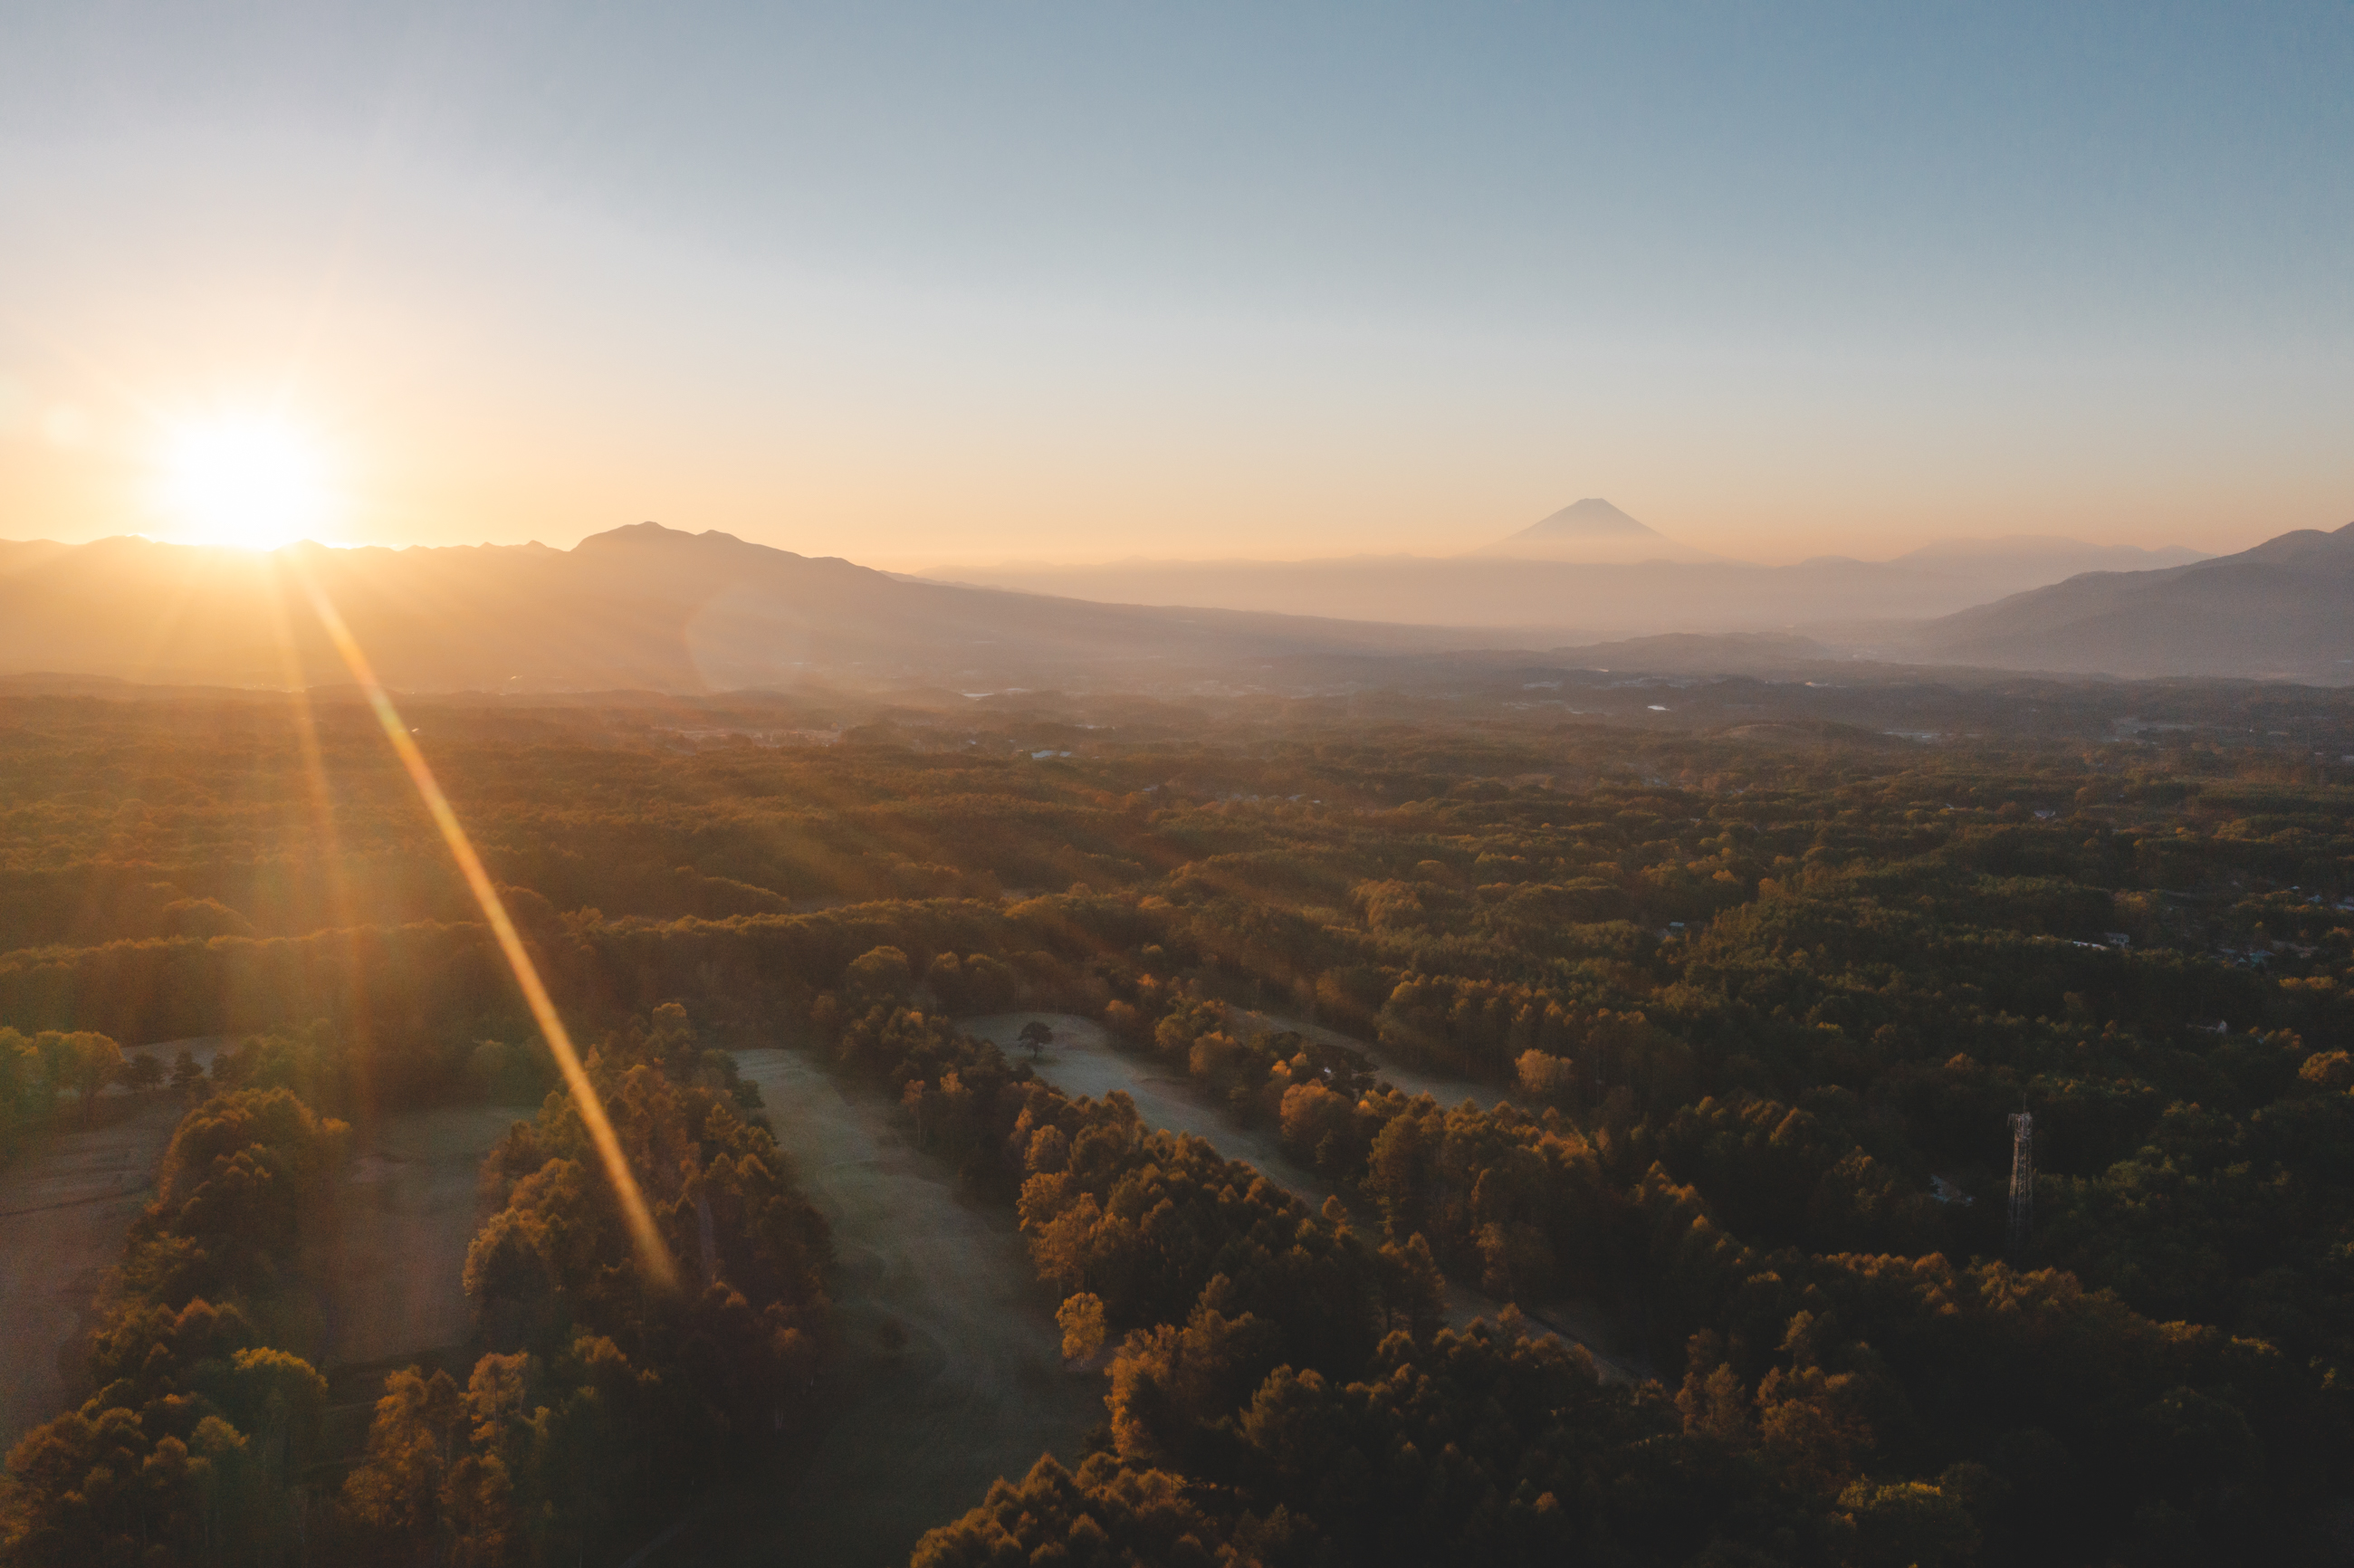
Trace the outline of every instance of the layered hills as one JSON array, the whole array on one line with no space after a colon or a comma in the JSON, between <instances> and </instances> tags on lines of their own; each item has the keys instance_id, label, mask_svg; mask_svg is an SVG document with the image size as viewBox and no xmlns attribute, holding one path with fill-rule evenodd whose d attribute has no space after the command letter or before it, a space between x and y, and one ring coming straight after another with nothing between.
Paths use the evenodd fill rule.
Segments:
<instances>
[{"instance_id":1,"label":"layered hills","mask_svg":"<svg viewBox=\"0 0 2354 1568\"><path fill-rule=\"evenodd\" d=\"M334 605L387 684L410 691L570 691L628 688L688 692L793 686L814 679L851 685L935 682L983 686L1080 681L1149 686L1292 655L1458 646L1465 637L1429 629L1355 625L1294 616L1124 607L905 579L836 558L812 558L712 532L694 535L643 523L588 537L569 552L539 546L339 550L306 544L267 555L118 537L71 547L47 542L0 545L0 673L47 672L165 683L286 687L337 683L349 677L309 598L313 584Z\"/></svg>"},{"instance_id":2,"label":"layered hills","mask_svg":"<svg viewBox=\"0 0 2354 1568\"><path fill-rule=\"evenodd\" d=\"M1827 558L1778 568L1725 561L1587 563L1482 555L1447 560L1388 557L1161 567L1151 594L1070 567L1047 577L1061 592L908 577L706 533L642 524L590 536L570 551L527 546L332 549L306 544L267 555L116 538L79 546L0 543L0 672L273 689L335 683L349 676L314 608L313 592L334 606L388 684L409 691L575 692L631 688L684 694L799 687L1178 691L1209 682L1230 689L1387 680L1395 657L1488 650L1614 649L1587 662L1737 670L1851 660L2118 675L2214 675L2354 682L2354 528L2292 533L2238 555L2141 570L2065 571L2085 558L2146 562L2152 555L2036 539L1946 543L1887 563ZM1579 526L1640 539L1589 507Z\"/></svg>"},{"instance_id":3,"label":"layered hills","mask_svg":"<svg viewBox=\"0 0 2354 1568\"><path fill-rule=\"evenodd\" d=\"M1887 623L1939 617L2089 570L2130 571L2169 567L2201 558L2196 552L2098 546L2040 536L1942 541L1884 562L1830 556L1775 567L1726 559L1675 541L1601 499L1589 497L1506 537L1456 556L1361 556L1305 560L1132 560L1082 566L1032 564L936 569L929 577L1112 602L1202 606L1428 625L1509 629L1535 644L1687 632L1767 631L1797 627L1857 630L1859 622Z\"/></svg>"}]
</instances>

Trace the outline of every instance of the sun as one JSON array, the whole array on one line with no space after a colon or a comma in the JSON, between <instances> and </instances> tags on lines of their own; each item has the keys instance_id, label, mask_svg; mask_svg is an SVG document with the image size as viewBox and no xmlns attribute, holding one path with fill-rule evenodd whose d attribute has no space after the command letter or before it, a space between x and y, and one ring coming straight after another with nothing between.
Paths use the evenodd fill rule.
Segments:
<instances>
[{"instance_id":1,"label":"sun","mask_svg":"<svg viewBox=\"0 0 2354 1568\"><path fill-rule=\"evenodd\" d=\"M313 436L280 418L259 415L225 415L175 426L169 431L163 454L160 500L180 536L191 543L269 551L321 530L330 520L333 498L327 454Z\"/></svg>"}]
</instances>

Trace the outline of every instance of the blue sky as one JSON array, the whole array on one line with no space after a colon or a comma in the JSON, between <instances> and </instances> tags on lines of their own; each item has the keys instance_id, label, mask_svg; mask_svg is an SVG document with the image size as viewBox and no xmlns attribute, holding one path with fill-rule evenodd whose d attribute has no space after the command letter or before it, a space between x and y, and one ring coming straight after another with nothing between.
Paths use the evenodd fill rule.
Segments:
<instances>
[{"instance_id":1,"label":"blue sky","mask_svg":"<svg viewBox=\"0 0 2354 1568\"><path fill-rule=\"evenodd\" d=\"M315 5L7 6L0 66L0 536L167 531L145 514L159 427L202 410L265 404L320 432L344 475L343 534L397 542L571 540L641 516L881 562L1463 549L1591 493L1694 543L1758 558L1895 552L1933 535L2033 532L2221 549L2354 515L2354 13L2346 6L1734 8L1505 5L371 6Z\"/></svg>"}]
</instances>

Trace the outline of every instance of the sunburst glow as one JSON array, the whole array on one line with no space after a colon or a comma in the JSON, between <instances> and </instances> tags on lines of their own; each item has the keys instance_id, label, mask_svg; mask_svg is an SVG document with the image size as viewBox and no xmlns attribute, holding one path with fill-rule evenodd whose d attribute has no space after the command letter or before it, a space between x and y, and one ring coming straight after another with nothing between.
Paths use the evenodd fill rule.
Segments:
<instances>
[{"instance_id":1,"label":"sunburst glow","mask_svg":"<svg viewBox=\"0 0 2354 1568\"><path fill-rule=\"evenodd\" d=\"M329 523L333 498L329 461L323 447L307 431L277 418L249 415L219 417L179 426L170 433L164 454L160 500L181 538L192 543L267 551L320 531Z\"/></svg>"}]
</instances>

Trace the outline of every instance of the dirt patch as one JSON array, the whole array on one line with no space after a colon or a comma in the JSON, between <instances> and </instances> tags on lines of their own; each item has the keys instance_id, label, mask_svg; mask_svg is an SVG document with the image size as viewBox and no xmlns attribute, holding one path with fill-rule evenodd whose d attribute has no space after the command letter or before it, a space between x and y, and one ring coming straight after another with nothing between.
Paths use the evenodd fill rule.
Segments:
<instances>
[{"instance_id":1,"label":"dirt patch","mask_svg":"<svg viewBox=\"0 0 2354 1568\"><path fill-rule=\"evenodd\" d=\"M857 1568L905 1563L920 1533L978 1505L998 1477L1023 1475L1044 1451L1074 1464L1082 1435L1103 1416L1101 1380L1064 1371L1052 1292L1037 1283L1011 1213L967 1199L941 1161L915 1149L900 1112L875 1097L845 1088L801 1054L764 1049L736 1054L744 1076L759 1086L779 1144L797 1160L801 1185L832 1227L840 1263L833 1282L846 1344L864 1367L847 1409L811 1455L785 1473L716 1498L644 1560L650 1563L793 1563L803 1568Z\"/></svg>"},{"instance_id":2,"label":"dirt patch","mask_svg":"<svg viewBox=\"0 0 2354 1568\"><path fill-rule=\"evenodd\" d=\"M463 1259L482 1216L478 1178L482 1158L514 1120L529 1116L529 1107L467 1106L397 1113L383 1118L364 1134L345 1171L338 1222L315 1259L326 1300L328 1364L376 1362L462 1342L472 1330L462 1284Z\"/></svg>"},{"instance_id":3,"label":"dirt patch","mask_svg":"<svg viewBox=\"0 0 2354 1568\"><path fill-rule=\"evenodd\" d=\"M111 1118L88 1130L59 1130L0 1175L0 1452L34 1426L68 1408L86 1390L76 1348L107 1271L120 1264L128 1225L154 1196L153 1178L185 1107L178 1098L157 1094L129 1107L108 1107Z\"/></svg>"}]
</instances>

